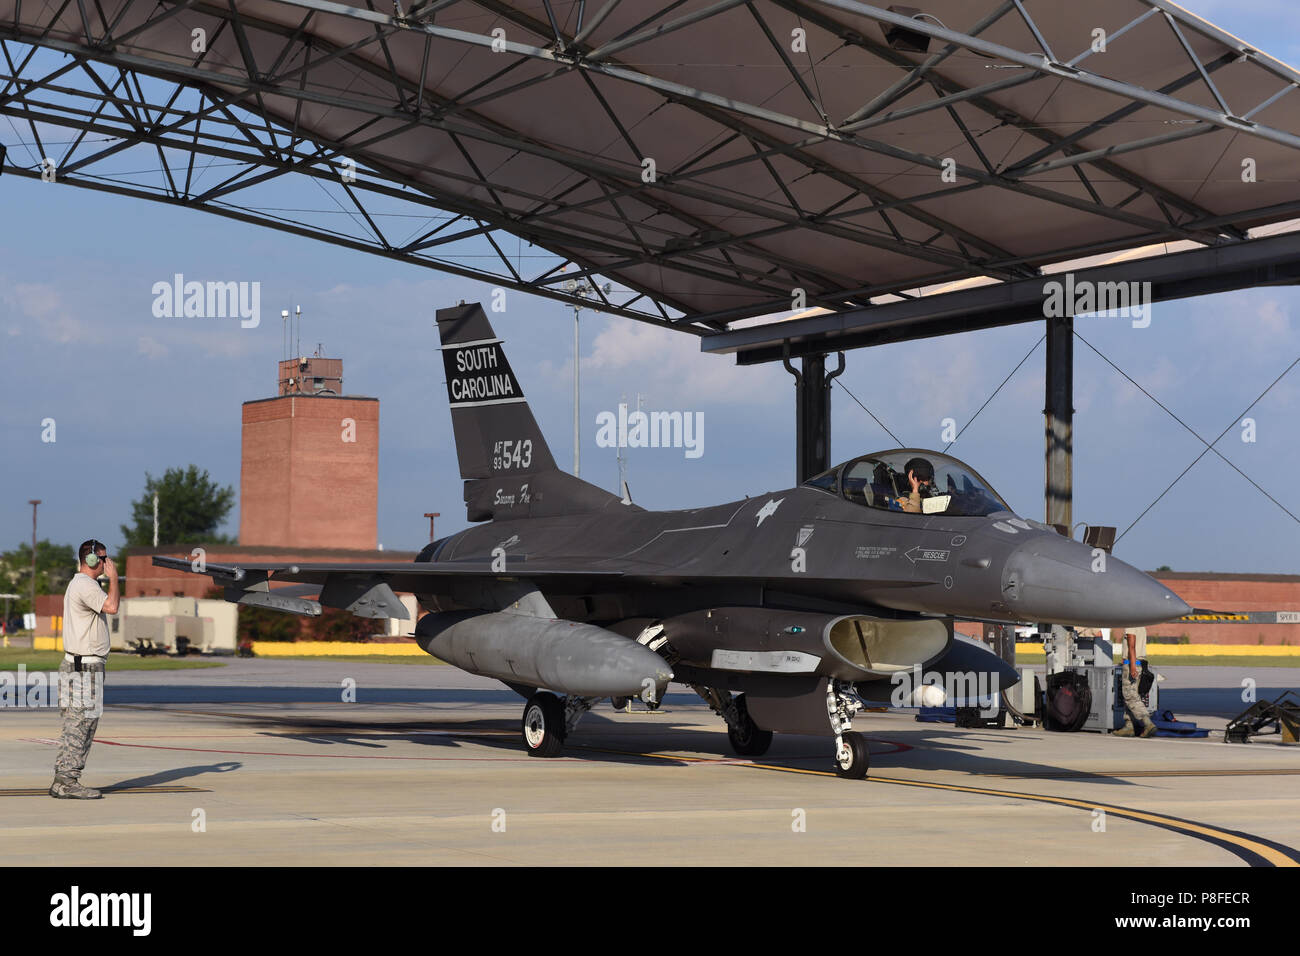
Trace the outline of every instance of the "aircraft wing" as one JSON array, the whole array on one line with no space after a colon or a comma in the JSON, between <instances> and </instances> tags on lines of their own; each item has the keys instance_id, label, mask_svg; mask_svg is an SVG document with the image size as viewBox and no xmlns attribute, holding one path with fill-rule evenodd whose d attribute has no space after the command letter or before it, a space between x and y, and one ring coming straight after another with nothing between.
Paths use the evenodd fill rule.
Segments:
<instances>
[{"instance_id":1,"label":"aircraft wing","mask_svg":"<svg viewBox=\"0 0 1300 956\"><path fill-rule=\"evenodd\" d=\"M406 562L350 564L338 563L276 563L237 565L205 563L184 558L154 556L153 565L210 576L217 585L225 588L225 600L314 616L320 614L322 605L345 609L361 617L408 619L408 615L395 592L423 595L455 595L466 603L478 603L471 598L504 582L532 581L545 594L586 594L649 588L683 588L729 584L797 590L802 582L780 581L745 576L689 575L646 567L624 568L584 568L515 559L506 570L494 569L491 561ZM846 584L843 595L830 583L820 581L817 594L859 604L866 603L857 589L868 583L903 589L918 586L914 581L868 582L857 580ZM320 596L317 601L306 600L303 585L319 585ZM282 584L300 585L290 589Z\"/></svg>"},{"instance_id":2,"label":"aircraft wing","mask_svg":"<svg viewBox=\"0 0 1300 956\"><path fill-rule=\"evenodd\" d=\"M548 590L564 593L582 593L599 588L598 579L621 578L623 571L517 565L507 572L492 569L491 562L387 563L275 563L240 565L213 564L184 558L154 556L153 565L212 577L214 583L225 588L225 600L311 616L320 615L322 605L346 609L361 617L409 619L408 613L394 592L425 594L449 594L463 587L505 580L534 579ZM320 593L318 602L303 598L307 585L317 586ZM289 588L271 587L272 583L288 583L297 586Z\"/></svg>"},{"instance_id":3,"label":"aircraft wing","mask_svg":"<svg viewBox=\"0 0 1300 956\"><path fill-rule=\"evenodd\" d=\"M152 559L155 565L189 572L211 575L216 583L246 587L252 582L269 579L279 582L325 584L332 575L361 575L382 576L399 590L416 592L437 591L436 579L509 578L526 577L544 578L550 583L580 583L584 580L622 576L625 572L618 570L577 569L538 564L513 563L509 571L494 570L489 561L419 563L407 562L346 564L342 563L274 563L241 565L201 564L189 559L157 556Z\"/></svg>"}]
</instances>

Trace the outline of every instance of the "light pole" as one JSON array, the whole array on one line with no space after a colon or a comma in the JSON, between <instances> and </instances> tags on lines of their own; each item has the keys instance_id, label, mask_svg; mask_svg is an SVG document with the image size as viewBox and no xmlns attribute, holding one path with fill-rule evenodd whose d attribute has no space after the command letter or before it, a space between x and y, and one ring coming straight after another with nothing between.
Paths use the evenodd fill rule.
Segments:
<instances>
[{"instance_id":1,"label":"light pole","mask_svg":"<svg viewBox=\"0 0 1300 956\"><path fill-rule=\"evenodd\" d=\"M580 476L580 351L579 316L583 305L576 301L571 304L574 311L574 464L573 473L575 477ZM611 290L611 285L606 283L598 288L586 279L569 279L564 284L565 291L579 299L597 303L598 292L608 296Z\"/></svg>"},{"instance_id":2,"label":"light pole","mask_svg":"<svg viewBox=\"0 0 1300 956\"><path fill-rule=\"evenodd\" d=\"M36 611L35 599L36 591L36 569L37 563L36 559L37 535L37 509L42 500L33 499L29 501L33 508L32 541L32 568L30 592L31 600L31 612L35 617Z\"/></svg>"}]
</instances>

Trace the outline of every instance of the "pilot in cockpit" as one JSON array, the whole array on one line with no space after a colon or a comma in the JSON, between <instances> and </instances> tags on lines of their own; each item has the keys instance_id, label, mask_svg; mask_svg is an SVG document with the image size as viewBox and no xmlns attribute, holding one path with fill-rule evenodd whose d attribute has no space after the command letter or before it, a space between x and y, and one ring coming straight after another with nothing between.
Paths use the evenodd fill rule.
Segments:
<instances>
[{"instance_id":1,"label":"pilot in cockpit","mask_svg":"<svg viewBox=\"0 0 1300 956\"><path fill-rule=\"evenodd\" d=\"M931 462L920 456L908 460L904 469L911 490L907 497L899 496L896 501L901 510L908 513L921 513L923 509L922 499L934 494L934 468Z\"/></svg>"}]
</instances>

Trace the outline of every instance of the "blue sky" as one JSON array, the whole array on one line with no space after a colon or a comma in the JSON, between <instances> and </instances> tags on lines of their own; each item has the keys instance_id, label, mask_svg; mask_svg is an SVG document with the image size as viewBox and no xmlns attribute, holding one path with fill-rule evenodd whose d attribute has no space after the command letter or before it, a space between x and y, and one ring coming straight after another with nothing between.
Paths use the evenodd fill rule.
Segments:
<instances>
[{"instance_id":1,"label":"blue sky","mask_svg":"<svg viewBox=\"0 0 1300 956\"><path fill-rule=\"evenodd\" d=\"M30 498L41 497L40 536L72 543L93 535L115 547L146 473L195 462L223 484L239 484L240 402L272 395L281 342L280 308L302 305L302 349L344 359L346 391L381 398L379 539L387 549L418 549L427 539L426 511L441 511L440 534L466 526L433 324L435 309L464 299L488 301L488 286L185 210L5 177L0 188L0 419L0 548L9 549L30 535ZM646 409L700 411L705 419L705 454L692 461L679 449L633 449L628 452L633 498L649 508L693 507L785 487L794 482L793 385L779 365L738 369L729 358L699 354L695 338L588 313L583 319L583 477L613 489L618 478L615 451L596 447L596 415L642 393ZM1279 287L1156 305L1150 328L1134 330L1127 319L1079 319L1077 330L1203 435L1213 440L1300 352L1300 290ZM1204 447L1081 344L1076 346L1075 520L1126 527ZM1300 572L1298 524L1212 454L1208 455L1118 544L1117 555L1149 569ZM944 417L964 423L1043 333L1039 323L850 353L843 382L908 445L938 447ZM951 450L981 472L1020 513L1041 519L1043 475L1041 347ZM505 314L491 316L561 466L572 462L572 313L560 304L510 292ZM1217 448L1291 510L1300 514L1300 375L1297 368L1253 410L1258 440L1245 444L1236 425ZM237 320L156 319L150 314L151 286L178 272L194 278L261 281L263 322L257 329L240 329ZM1199 0L1188 8L1284 60L1300 62L1300 11L1287 2ZM842 390L835 389L832 458L840 460L895 444ZM57 442L40 441L44 418L57 421ZM0 141L12 142L13 132L0 123Z\"/></svg>"}]
</instances>

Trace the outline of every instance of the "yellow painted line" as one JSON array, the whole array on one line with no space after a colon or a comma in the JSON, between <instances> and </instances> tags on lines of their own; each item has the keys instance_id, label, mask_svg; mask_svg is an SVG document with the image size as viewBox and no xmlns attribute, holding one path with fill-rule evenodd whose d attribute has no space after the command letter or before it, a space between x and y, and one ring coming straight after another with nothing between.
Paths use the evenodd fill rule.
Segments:
<instances>
[{"instance_id":1,"label":"yellow painted line","mask_svg":"<svg viewBox=\"0 0 1300 956\"><path fill-rule=\"evenodd\" d=\"M1083 771L1050 771L1009 774L990 773L984 774L976 772L969 775L978 777L984 776L1008 779L1082 779L1093 778L1122 779L1156 777L1208 777L1300 775L1300 769L1243 769L1239 770L1162 770L1097 772Z\"/></svg>"},{"instance_id":2,"label":"yellow painted line","mask_svg":"<svg viewBox=\"0 0 1300 956\"><path fill-rule=\"evenodd\" d=\"M255 655L265 657L329 656L425 656L425 652L415 643L391 643L321 642L270 642L254 641L253 646ZM61 637L33 637L33 651L63 651L63 646Z\"/></svg>"},{"instance_id":3,"label":"yellow painted line","mask_svg":"<svg viewBox=\"0 0 1300 956\"><path fill-rule=\"evenodd\" d=\"M1219 844L1231 844L1258 856L1276 867L1300 867L1300 855L1291 856L1245 835L1193 822L1142 811L1056 796L1005 791L960 785L871 776L867 776L867 782L1026 800L1092 811L1099 809L1109 814L1202 837ZM834 771L809 769L765 764L726 761L732 765L771 771L830 777L838 777ZM669 754L603 750L603 752L687 762L717 762L710 759Z\"/></svg>"},{"instance_id":4,"label":"yellow painted line","mask_svg":"<svg viewBox=\"0 0 1300 956\"><path fill-rule=\"evenodd\" d=\"M254 653L260 657L335 656L422 656L426 653L417 644L367 644L332 642L254 642ZM1148 644L1147 654L1150 659L1157 660L1161 657L1182 656L1234 656L1300 658L1300 646L1278 645L1264 645ZM1018 653L1041 656L1044 652L1042 643L1021 643L1016 645Z\"/></svg>"},{"instance_id":5,"label":"yellow painted line","mask_svg":"<svg viewBox=\"0 0 1300 956\"><path fill-rule=\"evenodd\" d=\"M253 642L255 655L265 657L327 656L422 656L426 653L416 643L295 642L260 642ZM1231 656L1300 657L1300 646L1273 644L1268 645L1248 644L1162 644L1148 643L1148 656L1155 659L1164 656ZM62 639L57 637L34 637L33 650L62 650ZM1043 644L1034 641L1016 644L1018 651L1028 654L1044 654Z\"/></svg>"},{"instance_id":6,"label":"yellow painted line","mask_svg":"<svg viewBox=\"0 0 1300 956\"><path fill-rule=\"evenodd\" d=\"M167 786L135 787L119 789L111 787L98 788L105 794L163 794L188 793L205 793L213 791L201 788L177 785ZM0 789L0 797L9 796L49 796L49 787L44 788L26 788Z\"/></svg>"},{"instance_id":7,"label":"yellow painted line","mask_svg":"<svg viewBox=\"0 0 1300 956\"><path fill-rule=\"evenodd\" d=\"M1248 656L1271 657L1300 657L1300 646L1279 645L1195 644L1156 644L1148 641L1147 656L1152 659L1164 656ZM1025 642L1016 644L1017 653L1044 654L1044 644L1036 642Z\"/></svg>"},{"instance_id":8,"label":"yellow painted line","mask_svg":"<svg viewBox=\"0 0 1300 956\"><path fill-rule=\"evenodd\" d=\"M365 643L343 642L255 642L252 647L256 656L263 657L333 656L428 656L416 643Z\"/></svg>"},{"instance_id":9,"label":"yellow painted line","mask_svg":"<svg viewBox=\"0 0 1300 956\"><path fill-rule=\"evenodd\" d=\"M1278 867L1300 867L1300 861L1265 844L1236 833L1209 826L1152 813L1056 796L1022 793L956 785L914 781L892 778L867 777L869 781L905 786L1022 799L1092 811L1098 809L1113 815L1206 837L1214 841L1230 843L1257 855ZM821 771L829 776L834 774L829 771Z\"/></svg>"}]
</instances>

